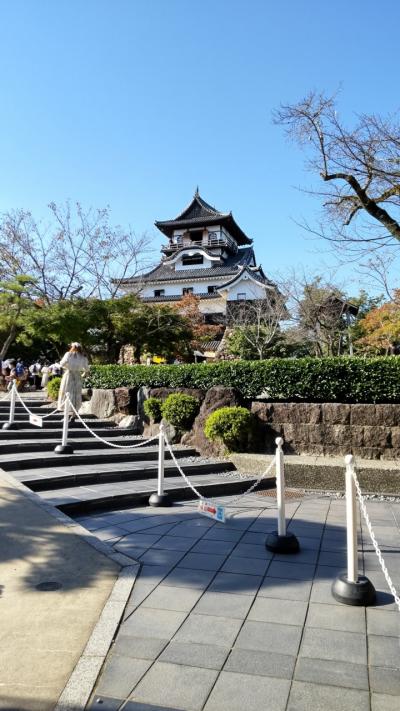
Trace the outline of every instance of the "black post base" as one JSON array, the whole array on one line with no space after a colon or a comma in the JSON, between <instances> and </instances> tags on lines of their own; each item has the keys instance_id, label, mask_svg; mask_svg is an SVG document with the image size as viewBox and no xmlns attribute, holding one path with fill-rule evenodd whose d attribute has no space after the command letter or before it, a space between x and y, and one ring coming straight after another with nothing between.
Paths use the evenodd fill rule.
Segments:
<instances>
[{"instance_id":1,"label":"black post base","mask_svg":"<svg viewBox=\"0 0 400 711\"><path fill-rule=\"evenodd\" d=\"M3 424L2 427L3 430L9 430L14 428L15 427L15 423L7 422Z\"/></svg>"},{"instance_id":2,"label":"black post base","mask_svg":"<svg viewBox=\"0 0 400 711\"><path fill-rule=\"evenodd\" d=\"M280 536L277 531L275 531L268 534L265 545L266 549L274 553L289 554L293 554L299 552L300 548L298 540L294 534L290 532L283 536Z\"/></svg>"},{"instance_id":3,"label":"black post base","mask_svg":"<svg viewBox=\"0 0 400 711\"><path fill-rule=\"evenodd\" d=\"M59 444L54 448L54 452L58 454L73 454L74 451L72 445L68 444L64 445Z\"/></svg>"},{"instance_id":4,"label":"black post base","mask_svg":"<svg viewBox=\"0 0 400 711\"><path fill-rule=\"evenodd\" d=\"M332 595L337 601L347 605L360 606L367 606L372 604L375 600L376 591L370 580L365 576L359 576L357 582L352 582L347 579L347 573L343 572L337 576L332 585Z\"/></svg>"},{"instance_id":5,"label":"black post base","mask_svg":"<svg viewBox=\"0 0 400 711\"><path fill-rule=\"evenodd\" d=\"M172 502L171 503L171 498L169 494L168 493L164 493L160 495L156 493L154 493L150 496L149 501L149 505L155 507L163 507L170 506Z\"/></svg>"}]
</instances>

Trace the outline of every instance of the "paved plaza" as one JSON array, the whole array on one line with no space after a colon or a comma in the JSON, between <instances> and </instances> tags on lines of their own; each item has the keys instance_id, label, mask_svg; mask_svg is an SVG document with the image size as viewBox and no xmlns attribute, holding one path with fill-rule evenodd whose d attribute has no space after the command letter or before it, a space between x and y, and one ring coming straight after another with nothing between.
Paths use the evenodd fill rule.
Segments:
<instances>
[{"instance_id":1,"label":"paved plaza","mask_svg":"<svg viewBox=\"0 0 400 711\"><path fill-rule=\"evenodd\" d=\"M308 496L287 502L288 528L297 534L302 552L289 556L272 555L265 550L266 533L276 528L275 501L265 496L250 495L235 506L228 506L225 525L198 515L194 501L163 509L139 508L111 512L78 519L80 523L117 550L143 563L113 646L109 654L88 708L98 711L156 711L176 709L187 711L307 711L397 711L400 707L400 615L389 592L365 526L361 521L359 541L360 570L370 578L377 590L376 604L368 609L345 606L336 602L329 591L336 574L345 568L345 500ZM372 502L367 506L395 586L400 587L400 503Z\"/></svg>"}]
</instances>

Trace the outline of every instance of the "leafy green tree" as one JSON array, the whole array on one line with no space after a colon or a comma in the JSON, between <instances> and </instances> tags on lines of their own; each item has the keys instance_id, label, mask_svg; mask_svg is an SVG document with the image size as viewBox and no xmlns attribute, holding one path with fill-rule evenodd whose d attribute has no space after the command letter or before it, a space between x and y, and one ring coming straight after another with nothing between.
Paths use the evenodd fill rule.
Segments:
<instances>
[{"instance_id":1,"label":"leafy green tree","mask_svg":"<svg viewBox=\"0 0 400 711\"><path fill-rule=\"evenodd\" d=\"M135 358L139 361L143 352L149 351L159 355L170 357L184 349L192 336L188 322L172 308L148 306L134 295L129 295L116 299L69 299L43 305L23 321L23 331L20 336L21 343L28 343L41 338L45 348L53 348L59 358L72 341L79 341L92 359L99 362L116 362L121 346L133 343L135 351Z\"/></svg>"},{"instance_id":2,"label":"leafy green tree","mask_svg":"<svg viewBox=\"0 0 400 711\"><path fill-rule=\"evenodd\" d=\"M134 294L113 301L111 319L115 333L121 345L132 344L134 348L134 358L138 363L143 352L148 352L169 358L187 351L189 344L193 337L192 330L187 320L174 309L168 306L150 306L141 302Z\"/></svg>"},{"instance_id":3,"label":"leafy green tree","mask_svg":"<svg viewBox=\"0 0 400 711\"><path fill-rule=\"evenodd\" d=\"M354 305L349 300L344 292L335 285L325 281L322 276L316 276L310 279L305 278L300 285L301 289L294 297L296 314L295 318L298 336L303 341L309 343L313 350L313 354L318 357L339 355L347 348L351 353L351 344L349 328L353 319Z\"/></svg>"},{"instance_id":4,"label":"leafy green tree","mask_svg":"<svg viewBox=\"0 0 400 711\"><path fill-rule=\"evenodd\" d=\"M22 328L27 315L33 313L35 306L35 298L37 295L35 281L32 277L25 275L20 275L8 281L4 281L0 282L0 358L4 360L11 345L14 341Z\"/></svg>"},{"instance_id":5,"label":"leafy green tree","mask_svg":"<svg viewBox=\"0 0 400 711\"><path fill-rule=\"evenodd\" d=\"M255 360L260 359L260 354L257 345L258 341L268 341L269 333L268 329L258 328L252 324L247 326L237 327L230 332L227 338L227 349L230 354L244 360ZM262 350L262 358L268 358L271 351L278 340L276 335L273 340L268 343Z\"/></svg>"}]
</instances>

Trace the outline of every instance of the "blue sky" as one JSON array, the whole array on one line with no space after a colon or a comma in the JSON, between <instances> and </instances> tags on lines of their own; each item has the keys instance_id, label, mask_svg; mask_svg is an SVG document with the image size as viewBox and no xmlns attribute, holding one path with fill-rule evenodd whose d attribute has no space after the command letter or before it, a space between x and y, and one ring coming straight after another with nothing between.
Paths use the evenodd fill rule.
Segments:
<instances>
[{"instance_id":1,"label":"blue sky","mask_svg":"<svg viewBox=\"0 0 400 711\"><path fill-rule=\"evenodd\" d=\"M272 124L271 113L282 102L295 102L312 89L334 92L341 84L340 114L348 122L356 112L391 112L399 108L398 62L391 58L398 45L400 4L395 0L335 0L334 4L313 0L289 0L285 4L263 0L27 0L0 0L1 20L0 65L0 211L22 206L42 216L49 201L78 200L86 206L102 207L109 203L115 223L130 224L138 232L151 231L157 249L162 240L153 225L155 219L170 219L186 205L198 184L203 197L223 211L231 210L242 228L254 239L257 258L271 275L291 266L315 267L333 262L324 243L311 242L293 220L315 219L319 203L295 189L312 184L300 150L286 141L282 128Z\"/></svg>"}]
</instances>

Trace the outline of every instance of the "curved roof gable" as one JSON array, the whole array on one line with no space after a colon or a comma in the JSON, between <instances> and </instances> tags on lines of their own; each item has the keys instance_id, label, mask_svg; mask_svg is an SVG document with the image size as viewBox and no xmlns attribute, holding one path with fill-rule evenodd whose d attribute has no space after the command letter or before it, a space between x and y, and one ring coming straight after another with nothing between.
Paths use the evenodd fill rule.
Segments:
<instances>
[{"instance_id":1,"label":"curved roof gable","mask_svg":"<svg viewBox=\"0 0 400 711\"><path fill-rule=\"evenodd\" d=\"M216 208L211 206L207 202L202 199L197 190L192 200L188 206L175 218L175 221L185 220L202 217L206 219L212 216L223 216L223 213L219 212Z\"/></svg>"},{"instance_id":2,"label":"curved roof gable","mask_svg":"<svg viewBox=\"0 0 400 711\"><path fill-rule=\"evenodd\" d=\"M171 220L159 221L155 222L156 227L167 236L171 237L175 229L184 228L200 228L203 226L220 225L225 226L227 230L236 241L238 245L252 244L252 240L244 233L234 219L232 213L222 213L202 199L197 190L190 204L175 218Z\"/></svg>"},{"instance_id":3,"label":"curved roof gable","mask_svg":"<svg viewBox=\"0 0 400 711\"><path fill-rule=\"evenodd\" d=\"M255 267L249 267L248 265L244 265L240 267L238 272L230 279L218 288L218 291L221 291L232 285L237 281L241 280L245 274L253 281L258 283L268 289L275 289L276 287L265 275L261 268Z\"/></svg>"}]
</instances>

